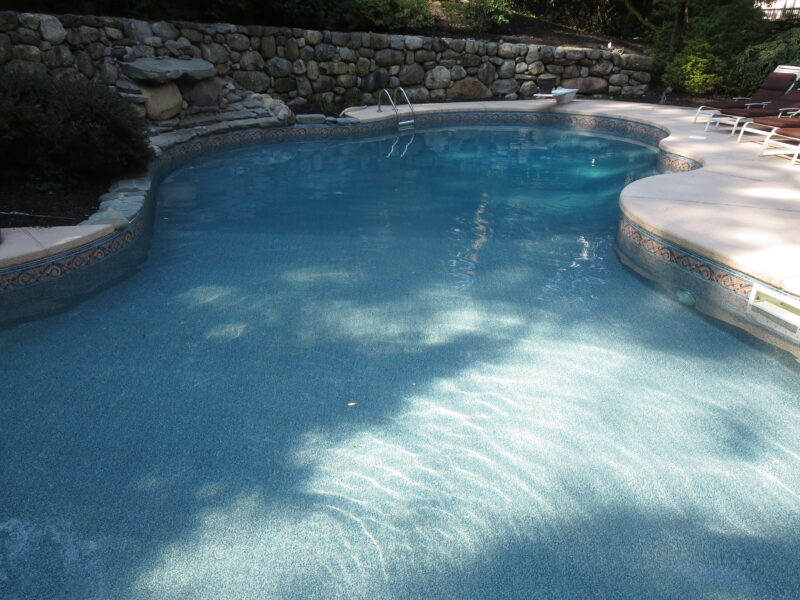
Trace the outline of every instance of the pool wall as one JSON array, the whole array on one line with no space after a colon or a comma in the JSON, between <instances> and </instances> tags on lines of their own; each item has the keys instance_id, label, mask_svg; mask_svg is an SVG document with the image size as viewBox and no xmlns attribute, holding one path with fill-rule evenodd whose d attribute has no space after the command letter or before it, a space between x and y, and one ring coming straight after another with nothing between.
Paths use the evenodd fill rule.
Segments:
<instances>
[{"instance_id":1,"label":"pool wall","mask_svg":"<svg viewBox=\"0 0 800 600\"><path fill-rule=\"evenodd\" d=\"M677 301L692 307L705 314L736 326L765 341L800 357L796 330L789 329L776 323L772 326L754 318L748 304L755 286L770 290L777 295L782 292L742 273L678 247L644 230L622 215L619 222L616 247L618 257L625 265L652 282Z\"/></svg>"}]
</instances>

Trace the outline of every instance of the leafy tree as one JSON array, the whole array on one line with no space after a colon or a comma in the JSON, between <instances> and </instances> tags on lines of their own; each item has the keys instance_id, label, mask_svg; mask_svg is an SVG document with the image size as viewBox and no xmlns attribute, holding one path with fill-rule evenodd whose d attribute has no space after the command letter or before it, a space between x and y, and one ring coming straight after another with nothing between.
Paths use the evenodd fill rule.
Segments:
<instances>
[{"instance_id":1,"label":"leafy tree","mask_svg":"<svg viewBox=\"0 0 800 600\"><path fill-rule=\"evenodd\" d=\"M696 94L704 94L723 91L739 90L741 83L736 76L735 60L749 45L761 42L768 36L769 28L760 9L756 8L751 0L657 0L654 15L659 23L654 32L654 53L658 63L664 68L663 80L670 86Z\"/></svg>"},{"instance_id":2,"label":"leafy tree","mask_svg":"<svg viewBox=\"0 0 800 600\"><path fill-rule=\"evenodd\" d=\"M740 55L736 59L736 73L742 82L744 92L748 93L756 89L766 76L780 64L800 65L800 27L793 28L777 33L765 42L750 46Z\"/></svg>"}]
</instances>

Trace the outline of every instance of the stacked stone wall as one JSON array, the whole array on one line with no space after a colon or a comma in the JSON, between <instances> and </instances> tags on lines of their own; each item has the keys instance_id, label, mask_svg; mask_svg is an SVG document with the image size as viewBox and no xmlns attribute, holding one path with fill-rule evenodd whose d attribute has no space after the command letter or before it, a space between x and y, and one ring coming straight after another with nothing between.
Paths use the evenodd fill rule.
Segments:
<instances>
[{"instance_id":1,"label":"stacked stone wall","mask_svg":"<svg viewBox=\"0 0 800 600\"><path fill-rule=\"evenodd\" d=\"M292 106L300 107L310 99L330 102L344 99L351 104L375 102L381 89L403 86L414 102L472 99L512 99L529 97L537 91L542 76L554 77L558 86L577 88L581 94L592 97L635 97L644 95L653 76L653 63L649 57L600 49L554 47L543 45L373 33L319 31L279 27L179 22L149 22L121 18L0 12L0 70L36 71L62 77L95 81L112 86L135 101L139 94L119 64L146 57L199 58L212 63L217 76L247 90L284 99ZM223 104L237 99L212 88L204 93L218 93Z\"/></svg>"}]
</instances>

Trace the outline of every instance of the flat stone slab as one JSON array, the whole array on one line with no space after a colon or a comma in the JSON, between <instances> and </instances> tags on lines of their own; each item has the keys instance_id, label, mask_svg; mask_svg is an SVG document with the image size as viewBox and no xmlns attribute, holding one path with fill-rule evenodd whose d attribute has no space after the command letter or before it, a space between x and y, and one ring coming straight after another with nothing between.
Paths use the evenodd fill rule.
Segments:
<instances>
[{"instance_id":1,"label":"flat stone slab","mask_svg":"<svg viewBox=\"0 0 800 600\"><path fill-rule=\"evenodd\" d=\"M113 232L113 227L106 225L82 225L80 226L59 226L47 228L33 228L29 227L15 228L7 228L1 230L3 241L0 245L0 268L14 266L49 257L90 243Z\"/></svg>"},{"instance_id":2,"label":"flat stone slab","mask_svg":"<svg viewBox=\"0 0 800 600\"><path fill-rule=\"evenodd\" d=\"M321 114L296 114L296 120L297 124L301 125L314 124L323 124L327 121L325 115Z\"/></svg>"},{"instance_id":3,"label":"flat stone slab","mask_svg":"<svg viewBox=\"0 0 800 600\"><path fill-rule=\"evenodd\" d=\"M163 58L140 58L130 62L118 63L123 74L136 81L147 82L153 84L159 84L168 83L183 77L189 79L197 81L215 76L216 72L213 64L197 57L189 60L161 57Z\"/></svg>"}]
</instances>

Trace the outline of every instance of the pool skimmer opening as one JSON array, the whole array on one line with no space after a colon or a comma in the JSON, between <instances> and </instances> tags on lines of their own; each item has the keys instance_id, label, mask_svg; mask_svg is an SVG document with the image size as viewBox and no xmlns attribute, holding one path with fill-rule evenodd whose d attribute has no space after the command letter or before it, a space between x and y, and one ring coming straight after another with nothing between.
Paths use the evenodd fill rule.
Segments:
<instances>
[{"instance_id":1,"label":"pool skimmer opening","mask_svg":"<svg viewBox=\"0 0 800 600\"><path fill-rule=\"evenodd\" d=\"M768 328L779 331L784 334L788 333L794 337L800 339L800 301L772 289L756 285L751 292L748 303L748 312L755 321Z\"/></svg>"}]
</instances>

